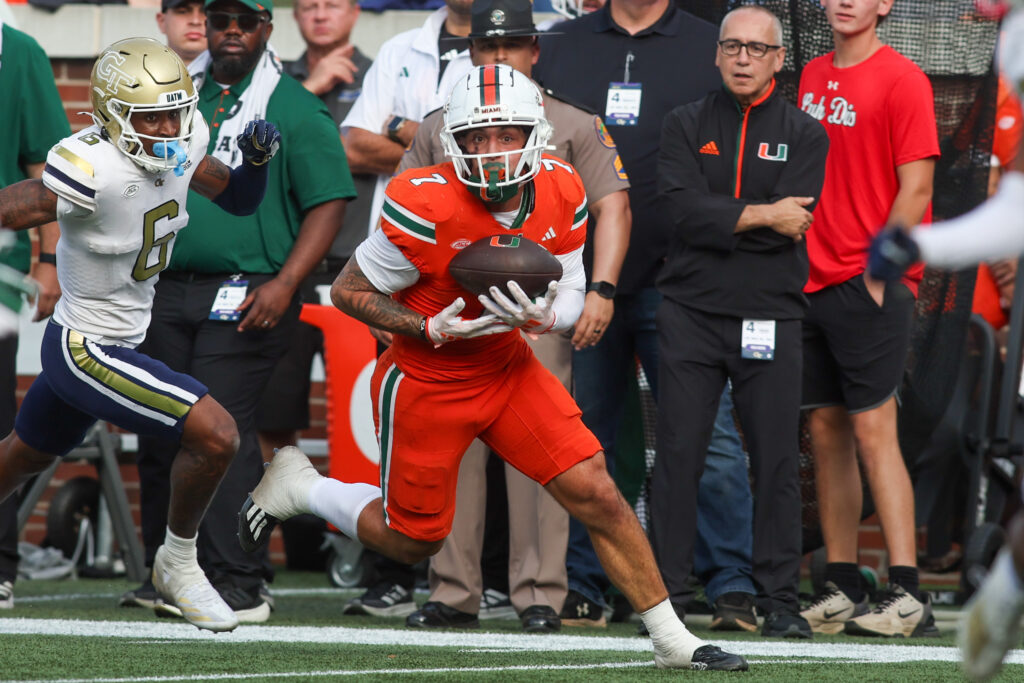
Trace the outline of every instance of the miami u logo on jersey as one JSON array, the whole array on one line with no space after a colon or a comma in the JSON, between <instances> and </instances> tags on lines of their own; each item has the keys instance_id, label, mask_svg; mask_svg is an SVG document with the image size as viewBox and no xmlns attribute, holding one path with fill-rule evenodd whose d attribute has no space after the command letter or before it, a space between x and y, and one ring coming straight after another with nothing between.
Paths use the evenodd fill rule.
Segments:
<instances>
[{"instance_id":1,"label":"miami u logo on jersey","mask_svg":"<svg viewBox=\"0 0 1024 683\"><path fill-rule=\"evenodd\" d=\"M520 235L505 235L500 235L492 236L490 240L490 246L497 247L518 248L520 245Z\"/></svg>"},{"instance_id":2,"label":"miami u logo on jersey","mask_svg":"<svg viewBox=\"0 0 1024 683\"><path fill-rule=\"evenodd\" d=\"M123 71L118 67L127 60L124 56L116 52L107 52L102 58L96 69L96 79L105 83L105 88L109 93L116 95L122 85L129 86L134 86L138 83L134 76Z\"/></svg>"},{"instance_id":3,"label":"miami u logo on jersey","mask_svg":"<svg viewBox=\"0 0 1024 683\"><path fill-rule=\"evenodd\" d=\"M770 161L779 161L783 162L787 161L788 155L788 144L780 143L777 146L777 150L775 154L770 154L770 144L763 142L759 144L758 153L759 158Z\"/></svg>"}]
</instances>

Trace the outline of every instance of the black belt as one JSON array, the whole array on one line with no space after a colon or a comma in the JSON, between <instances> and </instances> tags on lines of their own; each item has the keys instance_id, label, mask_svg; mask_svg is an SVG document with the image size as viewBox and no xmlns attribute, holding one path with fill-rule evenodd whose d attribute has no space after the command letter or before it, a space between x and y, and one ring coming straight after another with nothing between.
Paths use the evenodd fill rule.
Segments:
<instances>
[{"instance_id":1,"label":"black belt","mask_svg":"<svg viewBox=\"0 0 1024 683\"><path fill-rule=\"evenodd\" d=\"M160 277L163 279L189 283L198 281L215 280L225 281L240 275L239 279L246 279L247 276L263 276L261 275L273 276L273 274L243 273L233 272L212 273L191 271L178 271L166 270L161 272Z\"/></svg>"}]
</instances>

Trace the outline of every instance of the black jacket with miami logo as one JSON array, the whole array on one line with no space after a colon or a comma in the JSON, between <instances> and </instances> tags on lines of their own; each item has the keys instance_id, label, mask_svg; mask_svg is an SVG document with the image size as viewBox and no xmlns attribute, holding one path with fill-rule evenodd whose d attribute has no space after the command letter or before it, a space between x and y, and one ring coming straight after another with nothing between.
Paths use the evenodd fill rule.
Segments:
<instances>
[{"instance_id":1,"label":"black jacket with miami logo","mask_svg":"<svg viewBox=\"0 0 1024 683\"><path fill-rule=\"evenodd\" d=\"M784 99L773 83L768 93L744 111L724 87L700 100L674 109L664 118L658 167L659 198L673 225L669 253L657 283L661 292L678 303L711 313L747 318L784 320L801 318L808 303L802 291L809 272L805 241L795 242L765 226L737 234L733 231L746 205L772 203L787 196L818 197L823 184L828 146L827 132L820 123Z\"/></svg>"}]
</instances>

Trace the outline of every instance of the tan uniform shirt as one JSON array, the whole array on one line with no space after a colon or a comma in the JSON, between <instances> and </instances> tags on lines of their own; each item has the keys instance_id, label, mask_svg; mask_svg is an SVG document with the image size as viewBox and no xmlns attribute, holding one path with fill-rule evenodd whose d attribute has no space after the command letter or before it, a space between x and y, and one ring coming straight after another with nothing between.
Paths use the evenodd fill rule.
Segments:
<instances>
[{"instance_id":1,"label":"tan uniform shirt","mask_svg":"<svg viewBox=\"0 0 1024 683\"><path fill-rule=\"evenodd\" d=\"M546 89L543 94L545 113L554 130L551 142L555 149L549 153L572 164L580 175L590 204L613 192L629 189L629 182L614 143L600 117L560 100ZM408 169L428 166L444 162L447 158L442 147L439 134L443 126L443 110L437 109L427 115L420 125L413 142L403 155L398 171L400 173Z\"/></svg>"}]
</instances>

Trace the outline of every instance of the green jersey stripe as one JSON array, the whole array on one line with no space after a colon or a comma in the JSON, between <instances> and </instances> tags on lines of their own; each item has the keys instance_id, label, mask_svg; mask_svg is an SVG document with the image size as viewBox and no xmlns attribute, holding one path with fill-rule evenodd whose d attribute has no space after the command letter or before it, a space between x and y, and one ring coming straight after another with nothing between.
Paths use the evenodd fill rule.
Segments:
<instances>
[{"instance_id":1,"label":"green jersey stripe","mask_svg":"<svg viewBox=\"0 0 1024 683\"><path fill-rule=\"evenodd\" d=\"M424 220L393 202L387 197L381 211L391 223L404 232L415 238L436 245L435 232L435 224Z\"/></svg>"}]
</instances>

